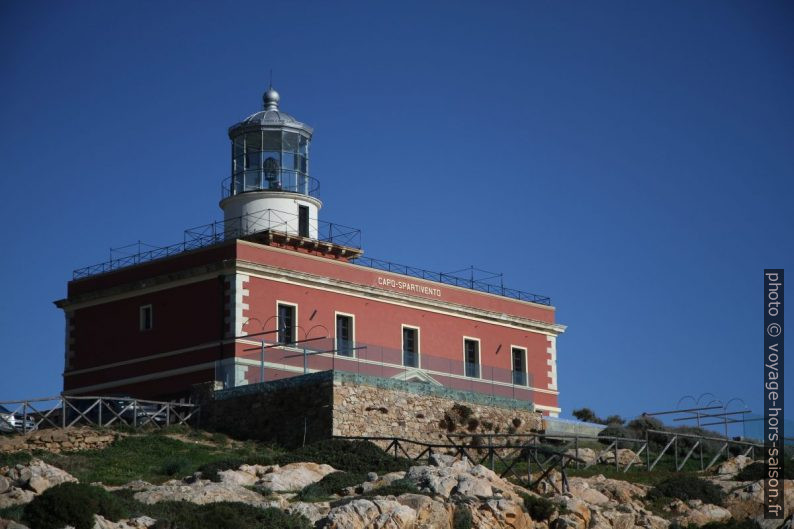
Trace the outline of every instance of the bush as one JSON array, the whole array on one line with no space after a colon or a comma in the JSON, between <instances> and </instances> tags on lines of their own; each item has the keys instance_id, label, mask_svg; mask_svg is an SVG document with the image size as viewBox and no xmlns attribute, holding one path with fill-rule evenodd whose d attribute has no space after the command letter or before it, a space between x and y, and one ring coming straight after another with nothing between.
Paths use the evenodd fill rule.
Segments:
<instances>
[{"instance_id":1,"label":"bush","mask_svg":"<svg viewBox=\"0 0 794 529\"><path fill-rule=\"evenodd\" d=\"M556 512L557 507L554 503L547 499L542 497L529 495L530 494L522 494L525 509L529 514L533 521L546 521Z\"/></svg>"},{"instance_id":2,"label":"bush","mask_svg":"<svg viewBox=\"0 0 794 529\"><path fill-rule=\"evenodd\" d=\"M594 411L588 408L584 407L584 408L577 409L572 412L573 416L581 421L593 423L601 423L600 419L596 415Z\"/></svg>"},{"instance_id":3,"label":"bush","mask_svg":"<svg viewBox=\"0 0 794 529\"><path fill-rule=\"evenodd\" d=\"M187 472L190 466L190 462L186 459L182 457L178 457L174 458L170 458L163 463L160 469L160 473L167 476L173 476Z\"/></svg>"},{"instance_id":4,"label":"bush","mask_svg":"<svg viewBox=\"0 0 794 529\"><path fill-rule=\"evenodd\" d=\"M471 529L472 527L473 521L471 512L468 506L464 504L460 504L455 507L452 524L453 529Z\"/></svg>"},{"instance_id":5,"label":"bush","mask_svg":"<svg viewBox=\"0 0 794 529\"><path fill-rule=\"evenodd\" d=\"M308 461L330 465L339 470L357 473L367 473L371 471L381 473L404 470L410 465L410 461L404 458L396 458L385 452L376 445L368 441L349 441L337 439L332 439L307 445L281 457L278 463L304 462Z\"/></svg>"},{"instance_id":6,"label":"bush","mask_svg":"<svg viewBox=\"0 0 794 529\"><path fill-rule=\"evenodd\" d=\"M468 419L474 414L473 410L468 406L456 403L453 406L451 411L459 417L459 422L461 425L465 424Z\"/></svg>"},{"instance_id":7,"label":"bush","mask_svg":"<svg viewBox=\"0 0 794 529\"><path fill-rule=\"evenodd\" d=\"M664 498L676 498L685 501L694 499L698 499L706 503L720 505L724 498L725 494L720 487L710 482L694 476L681 475L667 479L659 483L652 489L647 494L648 499L653 500Z\"/></svg>"},{"instance_id":8,"label":"bush","mask_svg":"<svg viewBox=\"0 0 794 529\"><path fill-rule=\"evenodd\" d=\"M70 483L63 483L47 490L39 496L35 497L25 508L23 514L23 519L26 524L37 529L59 529L66 525L71 525L78 529L92 529L94 525L94 514L99 514L108 519L116 521L125 515L124 509L116 498L102 488L86 484Z\"/></svg>"},{"instance_id":9,"label":"bush","mask_svg":"<svg viewBox=\"0 0 794 529\"><path fill-rule=\"evenodd\" d=\"M606 424L609 425L624 425L626 421L621 416L617 415L609 415L605 420Z\"/></svg>"},{"instance_id":10,"label":"bush","mask_svg":"<svg viewBox=\"0 0 794 529\"><path fill-rule=\"evenodd\" d=\"M763 462L754 462L743 469L737 474L736 479L738 481L756 481L764 479L764 468L765 466ZM791 463L787 463L784 468L784 479L790 479L794 480L794 467Z\"/></svg>"},{"instance_id":11,"label":"bush","mask_svg":"<svg viewBox=\"0 0 794 529\"><path fill-rule=\"evenodd\" d=\"M202 473L202 478L215 482L220 482L220 477L219 472L227 470L237 470L242 465L247 463L241 459L224 459L207 463L199 467L198 471Z\"/></svg>"},{"instance_id":12,"label":"bush","mask_svg":"<svg viewBox=\"0 0 794 529\"><path fill-rule=\"evenodd\" d=\"M305 487L298 493L297 497L300 501L309 502L313 502L320 501L332 495L341 493L343 489L361 484L366 480L366 475L361 473L335 472L324 476L320 481Z\"/></svg>"},{"instance_id":13,"label":"bush","mask_svg":"<svg viewBox=\"0 0 794 529\"><path fill-rule=\"evenodd\" d=\"M658 419L648 416L641 416L627 423L627 428L631 433L631 437L641 439L645 439L647 430L666 430L662 422ZM662 434L648 434L648 440L654 447L659 446L663 446L668 442L669 437Z\"/></svg>"},{"instance_id":14,"label":"bush","mask_svg":"<svg viewBox=\"0 0 794 529\"><path fill-rule=\"evenodd\" d=\"M741 521L740 522L733 518L723 522L711 522L699 527L694 524L690 524L686 529L761 529L761 527L755 520L748 518ZM682 526L674 522L674 523L670 525L670 529L682 529Z\"/></svg>"},{"instance_id":15,"label":"bush","mask_svg":"<svg viewBox=\"0 0 794 529\"><path fill-rule=\"evenodd\" d=\"M630 433L623 426L615 425L610 425L605 428L598 433L599 441L600 443L608 445L612 443L614 439L608 439L608 437L629 438L631 437Z\"/></svg>"},{"instance_id":16,"label":"bush","mask_svg":"<svg viewBox=\"0 0 794 529\"><path fill-rule=\"evenodd\" d=\"M388 485L374 489L368 496L398 496L404 494L420 494L419 490L414 483L407 479L403 478L395 481Z\"/></svg>"},{"instance_id":17,"label":"bush","mask_svg":"<svg viewBox=\"0 0 794 529\"><path fill-rule=\"evenodd\" d=\"M219 502L202 505L198 505L187 502L161 502L153 506L153 515L159 519L152 529L203 529L209 527L216 529L311 529L312 525L307 518L297 514L287 514L279 509L273 508L263 509L236 502Z\"/></svg>"}]
</instances>

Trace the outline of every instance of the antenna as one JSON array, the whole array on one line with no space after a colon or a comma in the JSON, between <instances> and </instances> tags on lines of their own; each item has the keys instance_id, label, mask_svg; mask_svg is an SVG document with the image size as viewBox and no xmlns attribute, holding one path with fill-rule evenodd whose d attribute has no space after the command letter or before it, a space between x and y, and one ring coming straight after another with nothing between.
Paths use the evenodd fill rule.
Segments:
<instances>
[{"instance_id":1,"label":"antenna","mask_svg":"<svg viewBox=\"0 0 794 529\"><path fill-rule=\"evenodd\" d=\"M269 83L269 87L272 88L272 77L273 79L272 72L272 67L269 72L269 78L270 76Z\"/></svg>"}]
</instances>

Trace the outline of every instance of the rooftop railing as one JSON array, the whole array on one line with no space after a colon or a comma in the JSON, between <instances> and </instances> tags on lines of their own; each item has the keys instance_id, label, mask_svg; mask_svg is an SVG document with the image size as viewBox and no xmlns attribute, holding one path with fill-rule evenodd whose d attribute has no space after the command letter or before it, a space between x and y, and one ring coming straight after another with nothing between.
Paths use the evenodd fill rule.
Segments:
<instances>
[{"instance_id":1,"label":"rooftop railing","mask_svg":"<svg viewBox=\"0 0 794 529\"><path fill-rule=\"evenodd\" d=\"M298 215L277 210L268 209L261 211L199 226L185 230L182 242L164 246L155 246L140 242L117 248L111 248L109 261L73 270L73 279L81 279L127 267L176 255L189 251L210 246L256 233L267 231L296 234L298 225ZM361 230L336 223L310 219L309 232L317 234L316 240L354 248L361 248ZM261 228L268 225L267 229Z\"/></svg>"},{"instance_id":2,"label":"rooftop railing","mask_svg":"<svg viewBox=\"0 0 794 529\"><path fill-rule=\"evenodd\" d=\"M276 343L260 342L259 347L252 344L240 355L215 362L216 380L223 381L226 388L271 381L314 372L333 370L438 386L500 398L507 398L533 402L533 381L530 373L478 363L470 363L451 358L463 354L453 353L448 357L434 355L422 352L413 353L381 346L359 342L336 340L332 338L319 338L294 342L292 346ZM255 336L251 341L259 341Z\"/></svg>"},{"instance_id":3,"label":"rooftop railing","mask_svg":"<svg viewBox=\"0 0 794 529\"><path fill-rule=\"evenodd\" d=\"M355 264L389 272L397 273L421 279L433 281L445 284L503 296L523 301L527 301L545 305L551 305L551 297L544 296L506 287L501 283L502 275L486 272L484 277L475 277L474 272L484 272L473 268L469 269L473 272L467 277L458 274L462 271L449 273L435 272L419 268L362 256L352 260ZM496 284L491 281L499 279L500 283Z\"/></svg>"}]
</instances>

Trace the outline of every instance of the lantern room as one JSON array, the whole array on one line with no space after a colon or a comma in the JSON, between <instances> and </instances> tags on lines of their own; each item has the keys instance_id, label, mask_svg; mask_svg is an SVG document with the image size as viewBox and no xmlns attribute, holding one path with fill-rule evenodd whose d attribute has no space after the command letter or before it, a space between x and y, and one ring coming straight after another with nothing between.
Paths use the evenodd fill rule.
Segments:
<instances>
[{"instance_id":1,"label":"lantern room","mask_svg":"<svg viewBox=\"0 0 794 529\"><path fill-rule=\"evenodd\" d=\"M249 233L272 229L310 238L317 238L318 212L322 205L319 199L319 181L309 175L309 150L314 129L279 109L280 95L271 86L263 95L263 109L231 127L228 132L231 143L231 175L223 181L221 207L224 211L226 229L242 235Z\"/></svg>"}]
</instances>

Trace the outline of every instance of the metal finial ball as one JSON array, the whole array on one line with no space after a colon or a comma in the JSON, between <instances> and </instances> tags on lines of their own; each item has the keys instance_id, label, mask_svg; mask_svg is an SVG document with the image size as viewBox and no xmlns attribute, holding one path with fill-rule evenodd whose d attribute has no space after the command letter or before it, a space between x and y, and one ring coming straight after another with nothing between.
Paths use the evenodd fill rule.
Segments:
<instances>
[{"instance_id":1,"label":"metal finial ball","mask_svg":"<svg viewBox=\"0 0 794 529\"><path fill-rule=\"evenodd\" d=\"M272 109L274 110L278 108L278 104L280 100L280 96L278 92L274 89L271 86L264 94L263 98L265 109Z\"/></svg>"}]
</instances>

